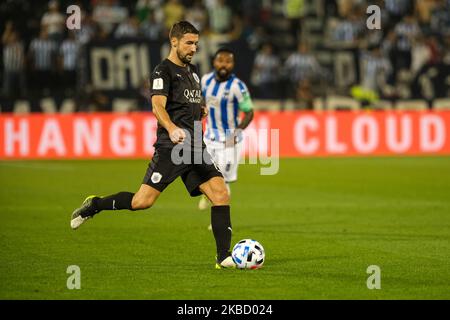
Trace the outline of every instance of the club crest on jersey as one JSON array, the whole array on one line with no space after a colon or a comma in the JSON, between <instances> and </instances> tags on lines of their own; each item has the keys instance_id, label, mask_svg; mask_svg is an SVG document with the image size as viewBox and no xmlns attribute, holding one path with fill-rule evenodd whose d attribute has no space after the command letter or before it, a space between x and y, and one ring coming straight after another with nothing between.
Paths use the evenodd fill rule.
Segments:
<instances>
[{"instance_id":1,"label":"club crest on jersey","mask_svg":"<svg viewBox=\"0 0 450 320\"><path fill-rule=\"evenodd\" d=\"M157 183L159 183L161 181L162 177L162 175L160 173L156 172L154 172L151 177L151 181L156 184Z\"/></svg>"},{"instance_id":2,"label":"club crest on jersey","mask_svg":"<svg viewBox=\"0 0 450 320\"><path fill-rule=\"evenodd\" d=\"M194 72L193 75L194 78L197 83L200 83L200 80L197 74Z\"/></svg>"}]
</instances>

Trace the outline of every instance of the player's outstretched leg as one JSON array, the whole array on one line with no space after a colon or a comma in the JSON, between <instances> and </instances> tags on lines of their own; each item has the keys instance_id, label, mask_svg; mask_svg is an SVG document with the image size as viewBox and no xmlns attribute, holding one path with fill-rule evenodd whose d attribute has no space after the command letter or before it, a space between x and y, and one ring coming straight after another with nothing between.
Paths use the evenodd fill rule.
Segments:
<instances>
[{"instance_id":1,"label":"player's outstretched leg","mask_svg":"<svg viewBox=\"0 0 450 320\"><path fill-rule=\"evenodd\" d=\"M119 192L119 193L106 197L90 196L85 199L80 207L74 210L72 214L71 221L71 228L75 230L79 227L86 221L91 218L98 213L103 210L119 210L124 209L133 210L132 205L132 200L135 194L130 192Z\"/></svg>"},{"instance_id":2,"label":"player's outstretched leg","mask_svg":"<svg viewBox=\"0 0 450 320\"><path fill-rule=\"evenodd\" d=\"M146 209L151 207L158 197L160 193L159 191L147 185L142 184L137 193L125 192L120 192L106 197L90 196L85 199L80 207L73 211L70 224L72 229L76 229L81 226L84 222L93 217L103 210L122 210L124 209L132 211Z\"/></svg>"},{"instance_id":3,"label":"player's outstretched leg","mask_svg":"<svg viewBox=\"0 0 450 320\"><path fill-rule=\"evenodd\" d=\"M230 249L231 245L232 229L230 216L229 195L223 178L219 177L215 177L200 186L200 190L208 197L212 204L211 211L211 222L213 234L216 242L217 255L216 258L216 268L220 269L225 268L235 268L236 266L231 256Z\"/></svg>"},{"instance_id":4,"label":"player's outstretched leg","mask_svg":"<svg viewBox=\"0 0 450 320\"><path fill-rule=\"evenodd\" d=\"M71 216L71 220L70 224L72 229L76 229L87 220L91 218L97 213L95 209L94 210L93 201L94 199L98 199L99 197L92 195L93 196L89 196L85 199L80 207L74 210Z\"/></svg>"}]
</instances>

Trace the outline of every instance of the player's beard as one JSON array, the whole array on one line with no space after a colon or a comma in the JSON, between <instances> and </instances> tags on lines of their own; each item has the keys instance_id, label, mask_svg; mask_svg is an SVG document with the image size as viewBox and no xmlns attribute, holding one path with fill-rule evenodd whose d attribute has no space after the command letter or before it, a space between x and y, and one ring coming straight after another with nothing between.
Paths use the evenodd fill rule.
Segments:
<instances>
[{"instance_id":1,"label":"player's beard","mask_svg":"<svg viewBox=\"0 0 450 320\"><path fill-rule=\"evenodd\" d=\"M227 79L230 75L230 71L225 68L221 68L215 72L217 73L217 74L219 78L223 80Z\"/></svg>"},{"instance_id":2,"label":"player's beard","mask_svg":"<svg viewBox=\"0 0 450 320\"><path fill-rule=\"evenodd\" d=\"M178 49L177 51L177 55L181 62L185 63L186 64L190 63L193 57L193 54L187 54L183 55Z\"/></svg>"}]
</instances>

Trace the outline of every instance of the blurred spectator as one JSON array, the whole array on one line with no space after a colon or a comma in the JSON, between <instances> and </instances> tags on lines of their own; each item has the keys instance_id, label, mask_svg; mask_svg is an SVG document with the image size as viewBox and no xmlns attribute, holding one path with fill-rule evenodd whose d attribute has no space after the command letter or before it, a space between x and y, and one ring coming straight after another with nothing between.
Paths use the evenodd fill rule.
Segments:
<instances>
[{"instance_id":1,"label":"blurred spectator","mask_svg":"<svg viewBox=\"0 0 450 320\"><path fill-rule=\"evenodd\" d=\"M203 2L208 11L210 11L213 7L217 5L218 1L219 0L203 0Z\"/></svg>"},{"instance_id":2,"label":"blurred spectator","mask_svg":"<svg viewBox=\"0 0 450 320\"><path fill-rule=\"evenodd\" d=\"M336 1L337 7L337 9L339 17L348 17L354 5L354 1L352 0L338 0Z\"/></svg>"},{"instance_id":3,"label":"blurred spectator","mask_svg":"<svg viewBox=\"0 0 450 320\"><path fill-rule=\"evenodd\" d=\"M173 25L174 24L178 21L183 20L185 13L185 7L181 4L179 0L168 0L166 4L164 5L163 10L165 19L164 21L164 25L168 31L169 30L170 30Z\"/></svg>"},{"instance_id":4,"label":"blurred spectator","mask_svg":"<svg viewBox=\"0 0 450 320\"><path fill-rule=\"evenodd\" d=\"M389 15L389 19L390 23L389 29L394 26L399 22L402 20L403 16L407 15L408 14L412 14L413 10L413 0L385 0L385 8Z\"/></svg>"},{"instance_id":5,"label":"blurred spectator","mask_svg":"<svg viewBox=\"0 0 450 320\"><path fill-rule=\"evenodd\" d=\"M72 89L74 85L73 56L80 56L75 64L78 89L83 89L90 80L91 74L90 40L111 49L115 38L142 36L152 41L166 40L166 34L174 22L183 19L188 19L201 31L206 54L197 61L201 68L207 64L204 60L215 47L226 43L242 49L248 63L237 71L252 79L256 96L263 98L275 97L296 99L309 107L316 94L344 94L356 85L373 89L374 85L367 84L371 78L364 77L380 67L378 52L372 48L381 47L380 55L391 64L391 72L386 72L393 94L389 97L420 98L425 89L415 90L424 85L429 87L427 98L432 97L435 92L446 92L444 75L448 69L444 62L450 56L448 47L444 45L450 34L450 0L334 0L317 2L312 0L136 0L131 3L121 0L80 0L73 2L82 7L81 30L74 30L75 42L71 32L65 40L65 12L57 3L67 5L66 1L55 0L42 2L21 0L0 2L0 27L3 31L2 47L1 88L2 92L25 94L26 89L39 97L44 93L48 95L50 87L52 97L68 96L60 90ZM382 6L382 30L368 30L365 25L367 18L366 10L369 3ZM97 104L107 106L102 101L112 102L116 95L138 96L138 92L120 93L112 90L95 93ZM307 38L317 51L312 55L309 51L292 53L296 44ZM151 64L158 62L158 56L162 50L155 43L148 52L151 57ZM331 86L325 87L324 70L318 63L319 60L336 77L329 77ZM41 27L49 32L48 40L44 36L34 39L35 32ZM21 56L24 49L29 48L30 66ZM332 59L343 51L347 54L345 60ZM265 43L277 48L277 54L270 53ZM7 26L7 20L14 21L14 33ZM55 80L57 66L62 74ZM383 95L376 79L377 93ZM54 59L57 52L60 56L58 65ZM375 60L370 63L366 62L369 57ZM437 69L439 76L431 76ZM51 39L56 40L56 45L52 44ZM279 61L286 61L282 67Z\"/></svg>"},{"instance_id":6,"label":"blurred spectator","mask_svg":"<svg viewBox=\"0 0 450 320\"><path fill-rule=\"evenodd\" d=\"M138 0L136 4L136 15L141 23L147 20L148 20L148 17L151 13L154 17L155 21L156 21L160 24L163 23L164 19L164 14L162 8L163 0Z\"/></svg>"},{"instance_id":7,"label":"blurred spectator","mask_svg":"<svg viewBox=\"0 0 450 320\"><path fill-rule=\"evenodd\" d=\"M257 54L254 63L251 79L252 85L256 87L258 96L264 99L266 98L271 99L278 98L278 86L279 74L281 65L280 60L273 52L273 48L270 43L266 43L262 48Z\"/></svg>"},{"instance_id":8,"label":"blurred spectator","mask_svg":"<svg viewBox=\"0 0 450 320\"><path fill-rule=\"evenodd\" d=\"M124 21L128 16L128 10L124 7L120 6L119 1L115 0L98 0L93 6L93 13L92 13L94 21L99 25L102 30L109 34L112 32L116 25Z\"/></svg>"},{"instance_id":9,"label":"blurred spectator","mask_svg":"<svg viewBox=\"0 0 450 320\"><path fill-rule=\"evenodd\" d=\"M26 95L25 63L25 55L23 43L21 41L18 34L14 29L12 22L8 21L5 30L2 36L3 54L3 63L4 67L3 74L3 95L8 98L23 97ZM15 88L18 88L19 93L17 96Z\"/></svg>"},{"instance_id":10,"label":"blurred spectator","mask_svg":"<svg viewBox=\"0 0 450 320\"><path fill-rule=\"evenodd\" d=\"M358 42L362 33L365 29L365 24L364 20L360 15L357 9L352 9L347 18L340 20L333 30L332 35L332 40L336 47L343 48L353 48L358 47Z\"/></svg>"},{"instance_id":11,"label":"blurred spectator","mask_svg":"<svg viewBox=\"0 0 450 320\"><path fill-rule=\"evenodd\" d=\"M450 0L437 0L436 8L432 11L430 19L431 26L431 30L436 33L441 33L444 35L450 35Z\"/></svg>"},{"instance_id":12,"label":"blurred spectator","mask_svg":"<svg viewBox=\"0 0 450 320\"><path fill-rule=\"evenodd\" d=\"M62 42L59 51L59 60L60 68L62 71L62 76L61 80L66 96L73 96L75 92L76 82L76 72L80 45L75 39L75 35L72 31L68 33L68 38Z\"/></svg>"},{"instance_id":13,"label":"blurred spectator","mask_svg":"<svg viewBox=\"0 0 450 320\"><path fill-rule=\"evenodd\" d=\"M431 101L436 98L446 98L450 97L450 84L448 80L450 73L450 36L439 39L443 41L444 46L441 46L436 36L428 36L425 41L431 50L430 59L417 73L411 86L411 89L413 98L427 99L430 103L430 107L432 105Z\"/></svg>"},{"instance_id":14,"label":"blurred spectator","mask_svg":"<svg viewBox=\"0 0 450 320\"><path fill-rule=\"evenodd\" d=\"M411 49L412 51L412 45L415 40L421 33L421 31L416 19L413 14L407 14L400 23L397 24L394 30L396 38L396 46L394 56L394 68L398 71L405 69L409 70L411 66L412 60Z\"/></svg>"},{"instance_id":15,"label":"blurred spectator","mask_svg":"<svg viewBox=\"0 0 450 320\"><path fill-rule=\"evenodd\" d=\"M139 22L137 17L133 16L132 16L127 19L119 24L115 31L114 36L116 38L125 38L134 37L138 36L139 30Z\"/></svg>"},{"instance_id":16,"label":"blurred spectator","mask_svg":"<svg viewBox=\"0 0 450 320\"><path fill-rule=\"evenodd\" d=\"M65 23L65 16L59 12L59 3L55 0L51 0L48 4L48 10L43 16L41 20L41 27L46 28L47 30L49 39L54 41L58 43L58 44L62 41L64 33Z\"/></svg>"},{"instance_id":17,"label":"blurred spectator","mask_svg":"<svg viewBox=\"0 0 450 320\"><path fill-rule=\"evenodd\" d=\"M47 29L42 27L39 37L32 40L29 49L29 56L32 62L32 77L31 79L32 83L37 90L36 94L44 95L48 95L55 82L54 80L55 74L55 60L58 47L54 41L49 39Z\"/></svg>"},{"instance_id":18,"label":"blurred spectator","mask_svg":"<svg viewBox=\"0 0 450 320\"><path fill-rule=\"evenodd\" d=\"M265 43L269 42L269 37L264 27L262 26L257 26L254 30L254 31L249 34L246 38L248 44L251 49L256 50L261 47Z\"/></svg>"},{"instance_id":19,"label":"blurred spectator","mask_svg":"<svg viewBox=\"0 0 450 320\"><path fill-rule=\"evenodd\" d=\"M412 76L414 77L421 73L424 68L428 66L437 65L442 61L442 55L443 57L442 49L439 43L439 41L435 36L431 36L425 37L421 35L416 40L413 47L412 52L412 67L411 65Z\"/></svg>"},{"instance_id":20,"label":"blurred spectator","mask_svg":"<svg viewBox=\"0 0 450 320\"><path fill-rule=\"evenodd\" d=\"M396 35L394 31L395 30L390 30L382 41L380 46L384 57L385 57L390 60L389 61L393 69L391 74L387 82L393 85L395 84L396 72L395 66L396 40Z\"/></svg>"},{"instance_id":21,"label":"blurred spectator","mask_svg":"<svg viewBox=\"0 0 450 320\"><path fill-rule=\"evenodd\" d=\"M85 45L86 44L93 38L94 38L97 31L98 26L90 15L83 11L82 10L81 17L81 23L82 27L78 30L73 30L76 39L81 45Z\"/></svg>"},{"instance_id":22,"label":"blurred spectator","mask_svg":"<svg viewBox=\"0 0 450 320\"><path fill-rule=\"evenodd\" d=\"M411 70L414 76L424 65L425 65L429 63L431 61L432 55L431 49L430 47L425 40L426 39L422 36L418 36L414 44L411 54L412 57Z\"/></svg>"},{"instance_id":23,"label":"blurred spectator","mask_svg":"<svg viewBox=\"0 0 450 320\"><path fill-rule=\"evenodd\" d=\"M242 0L240 5L242 13L244 17L244 19L248 19L251 25L258 26L256 25L260 25L264 22L262 20L263 8L265 3L266 7L270 6L270 1L256 0Z\"/></svg>"},{"instance_id":24,"label":"blurred spectator","mask_svg":"<svg viewBox=\"0 0 450 320\"><path fill-rule=\"evenodd\" d=\"M435 8L439 0L416 0L415 5L418 20L421 26L425 26L429 24L430 23L431 15L432 12Z\"/></svg>"},{"instance_id":25,"label":"blurred spectator","mask_svg":"<svg viewBox=\"0 0 450 320\"><path fill-rule=\"evenodd\" d=\"M231 26L232 26L231 30L227 33L226 34L227 37L229 37L229 41L239 40L243 37L244 27L244 23L243 18L239 15L233 15L232 18Z\"/></svg>"},{"instance_id":26,"label":"blurred spectator","mask_svg":"<svg viewBox=\"0 0 450 320\"><path fill-rule=\"evenodd\" d=\"M369 105L378 101L383 88L385 87L388 81L390 73L392 72L392 67L388 59L384 56L380 46L371 46L367 52L361 53L361 83L359 86L355 86L351 89L351 93L354 98L360 101L365 105Z\"/></svg>"},{"instance_id":27,"label":"blurred spectator","mask_svg":"<svg viewBox=\"0 0 450 320\"><path fill-rule=\"evenodd\" d=\"M187 9L185 19L190 22L201 32L207 27L208 19L207 13L206 9L201 0L195 0L192 6Z\"/></svg>"},{"instance_id":28,"label":"blurred spectator","mask_svg":"<svg viewBox=\"0 0 450 320\"><path fill-rule=\"evenodd\" d=\"M444 54L445 49L443 47L441 43L438 35L433 34L433 35L426 37L425 41L428 46L431 53L430 63L433 64L437 64L441 62Z\"/></svg>"},{"instance_id":29,"label":"blurred spectator","mask_svg":"<svg viewBox=\"0 0 450 320\"><path fill-rule=\"evenodd\" d=\"M216 5L210 8L209 9L210 27L212 32L220 34L229 32L231 30L232 14L231 10L224 0L218 0Z\"/></svg>"},{"instance_id":30,"label":"blurred spectator","mask_svg":"<svg viewBox=\"0 0 450 320\"><path fill-rule=\"evenodd\" d=\"M450 34L444 38L444 46L443 59L442 59L446 65L450 65ZM450 97L450 94L449 95Z\"/></svg>"},{"instance_id":31,"label":"blurred spectator","mask_svg":"<svg viewBox=\"0 0 450 320\"><path fill-rule=\"evenodd\" d=\"M141 23L140 28L140 33L149 40L156 41L161 39L163 32L163 27L156 19L155 12L151 11L147 16L146 20Z\"/></svg>"},{"instance_id":32,"label":"blurred spectator","mask_svg":"<svg viewBox=\"0 0 450 320\"><path fill-rule=\"evenodd\" d=\"M322 74L322 68L315 57L309 50L309 46L305 42L301 42L298 46L297 52L293 53L288 57L284 67L286 73L290 84L290 91L289 96L292 98L296 97L296 92L298 87L311 82L320 78ZM307 88L303 88L304 90Z\"/></svg>"},{"instance_id":33,"label":"blurred spectator","mask_svg":"<svg viewBox=\"0 0 450 320\"><path fill-rule=\"evenodd\" d=\"M296 44L300 38L301 30L301 20L304 16L304 12L305 0L284 0L283 2L284 8L284 12L286 17L289 21L291 34L294 36Z\"/></svg>"}]
</instances>

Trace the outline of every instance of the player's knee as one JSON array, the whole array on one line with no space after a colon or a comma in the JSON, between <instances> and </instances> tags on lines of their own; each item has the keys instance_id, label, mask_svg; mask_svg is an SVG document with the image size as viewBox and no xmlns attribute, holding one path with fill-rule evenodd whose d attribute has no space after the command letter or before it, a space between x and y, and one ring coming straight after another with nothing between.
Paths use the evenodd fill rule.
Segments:
<instances>
[{"instance_id":1,"label":"player's knee","mask_svg":"<svg viewBox=\"0 0 450 320\"><path fill-rule=\"evenodd\" d=\"M141 199L139 199L133 198L132 203L132 209L134 210L138 210L147 209L148 207L146 203Z\"/></svg>"},{"instance_id":2,"label":"player's knee","mask_svg":"<svg viewBox=\"0 0 450 320\"><path fill-rule=\"evenodd\" d=\"M154 203L154 199L150 198L144 199L146 198L138 197L134 197L132 200L132 206L133 210L141 210L150 208L153 204Z\"/></svg>"},{"instance_id":3,"label":"player's knee","mask_svg":"<svg viewBox=\"0 0 450 320\"><path fill-rule=\"evenodd\" d=\"M215 191L211 200L214 206L215 205L228 205L230 200L230 197L227 189L225 188Z\"/></svg>"}]
</instances>

